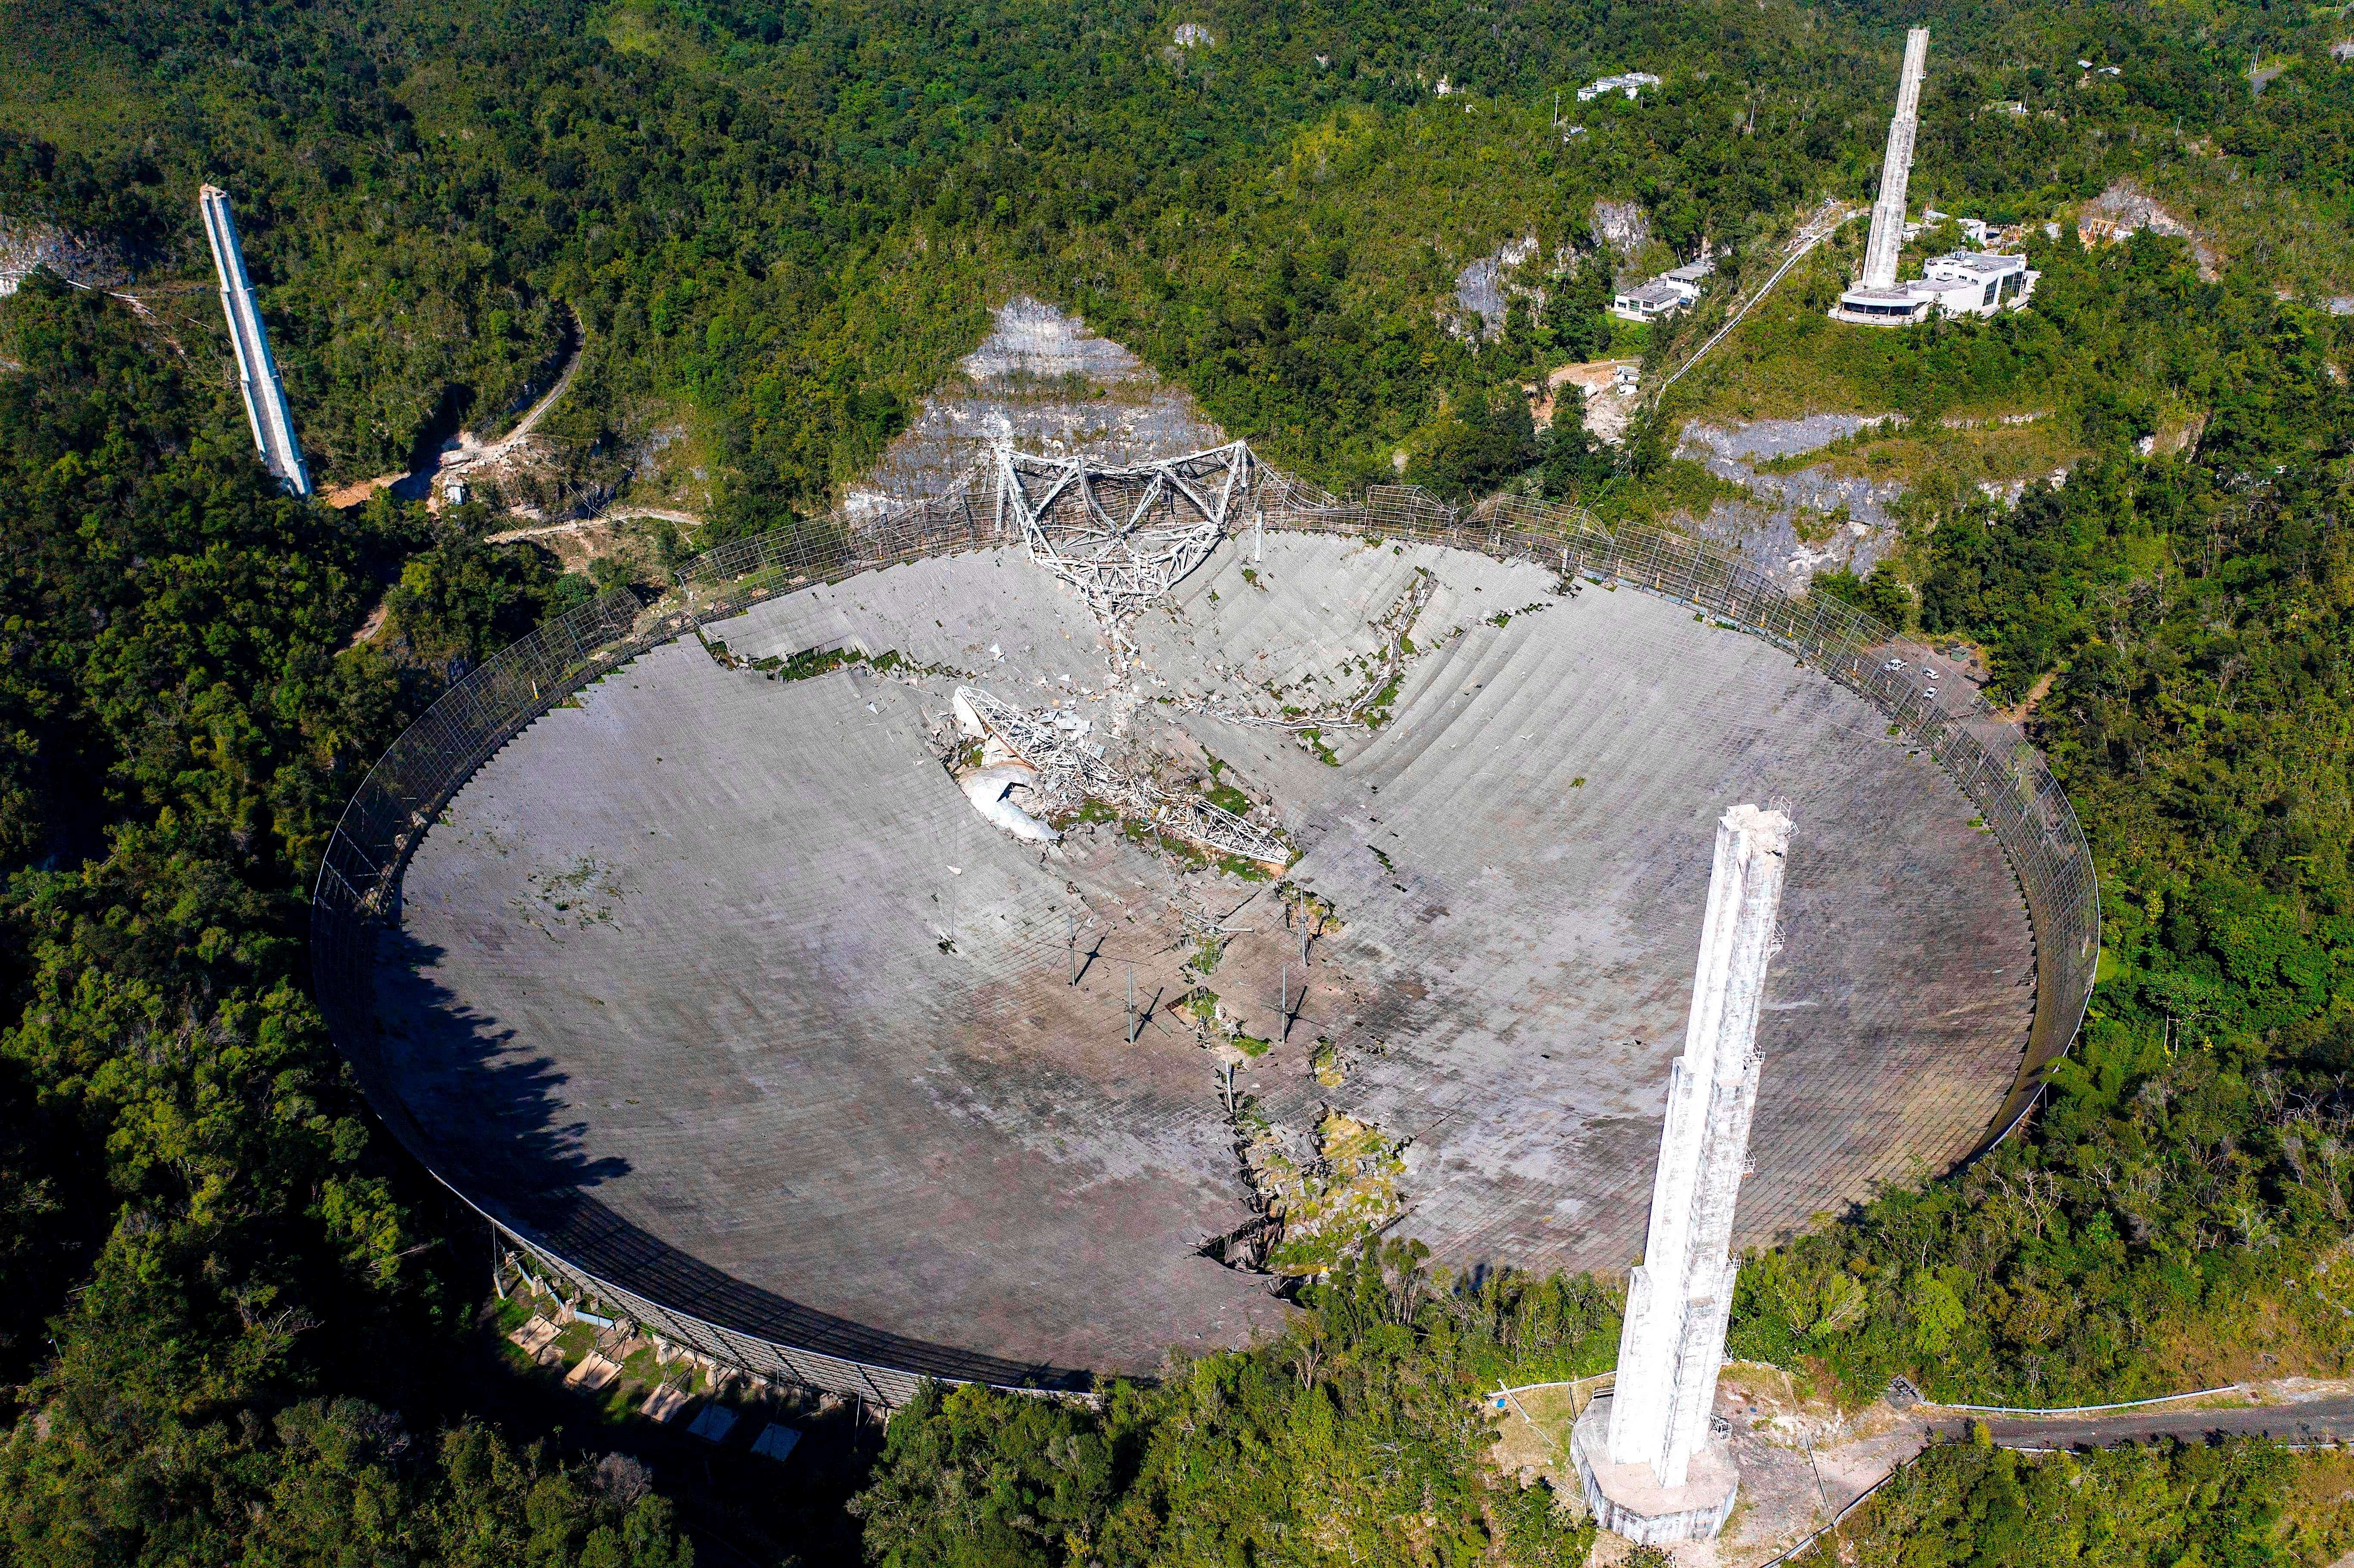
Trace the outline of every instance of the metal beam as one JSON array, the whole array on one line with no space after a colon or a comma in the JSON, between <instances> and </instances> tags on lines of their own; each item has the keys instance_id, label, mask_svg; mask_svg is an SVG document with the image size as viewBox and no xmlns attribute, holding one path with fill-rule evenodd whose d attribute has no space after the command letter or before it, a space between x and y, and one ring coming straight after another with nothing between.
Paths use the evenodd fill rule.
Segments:
<instances>
[{"instance_id":1,"label":"metal beam","mask_svg":"<svg viewBox=\"0 0 2354 1568\"><path fill-rule=\"evenodd\" d=\"M1098 464L1083 456L1063 460L1020 452L1005 442L997 448L994 461L1001 507L1011 511L1031 558L1076 588L1108 631L1118 662L1131 652L1125 623L1204 560L1223 536L1234 497L1248 489L1254 469L1247 445L1236 443L1140 464ZM1136 497L1117 514L1104 501L1105 487ZM1203 493L1199 481L1216 479L1215 500ZM1049 481L1044 495L1034 502L1030 485Z\"/></svg>"}]
</instances>

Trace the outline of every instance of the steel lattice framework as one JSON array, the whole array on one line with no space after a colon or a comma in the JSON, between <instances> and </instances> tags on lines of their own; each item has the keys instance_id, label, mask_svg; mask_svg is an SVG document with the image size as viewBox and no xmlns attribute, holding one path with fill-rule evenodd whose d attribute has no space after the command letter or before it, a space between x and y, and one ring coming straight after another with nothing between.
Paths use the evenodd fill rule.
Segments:
<instances>
[{"instance_id":1,"label":"steel lattice framework","mask_svg":"<svg viewBox=\"0 0 2354 1568\"><path fill-rule=\"evenodd\" d=\"M1124 654L1132 652L1123 630L1128 619L1161 598L1211 553L1227 532L1235 503L1251 491L1256 459L1246 442L1237 440L1225 446L1141 464L1107 467L1082 455L1062 460L1018 451L1006 442L994 451L997 522L1021 538L1033 560L1076 587Z\"/></svg>"},{"instance_id":2,"label":"steel lattice framework","mask_svg":"<svg viewBox=\"0 0 2354 1568\"><path fill-rule=\"evenodd\" d=\"M1128 774L1105 760L1075 730L1057 725L1053 715L1014 707L983 690L960 686L957 694L973 710L984 726L1040 774L1040 792L1049 800L1080 795L1099 800L1165 833L1173 833L1218 853L1283 868L1290 863L1291 848L1279 832L1193 796L1172 793Z\"/></svg>"}]
</instances>

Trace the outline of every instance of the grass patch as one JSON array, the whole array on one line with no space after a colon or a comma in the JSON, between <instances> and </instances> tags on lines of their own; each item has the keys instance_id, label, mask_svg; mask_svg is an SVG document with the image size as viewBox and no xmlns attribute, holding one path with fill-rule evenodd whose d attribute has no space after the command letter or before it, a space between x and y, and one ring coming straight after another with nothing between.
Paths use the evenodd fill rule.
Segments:
<instances>
[{"instance_id":1,"label":"grass patch","mask_svg":"<svg viewBox=\"0 0 2354 1568\"><path fill-rule=\"evenodd\" d=\"M1937 422L1920 422L1893 430L1867 429L1809 452L1766 460L1752 465L1761 473L1787 474L1821 467L1839 476L1903 484L1908 488L1958 493L1982 482L1999 486L2041 479L2084 456L2088 449L2069 439L2054 418L1985 429L1955 429Z\"/></svg>"},{"instance_id":2,"label":"grass patch","mask_svg":"<svg viewBox=\"0 0 2354 1568\"><path fill-rule=\"evenodd\" d=\"M1623 523L1665 524L1677 516L1704 518L1718 501L1740 502L1749 495L1741 485L1719 478L1700 462L1682 459L1666 461L1649 477L1596 499L1593 510L1605 525L1614 527Z\"/></svg>"},{"instance_id":3,"label":"grass patch","mask_svg":"<svg viewBox=\"0 0 2354 1568\"><path fill-rule=\"evenodd\" d=\"M1795 509L1792 519L1794 531L1801 541L1810 545L1821 545L1843 530L1852 519L1849 508L1843 504L1829 513L1804 507Z\"/></svg>"},{"instance_id":4,"label":"grass patch","mask_svg":"<svg viewBox=\"0 0 2354 1568\"><path fill-rule=\"evenodd\" d=\"M1298 1276L1321 1275L1357 1252L1398 1213L1403 1202L1396 1185L1404 1171L1401 1146L1373 1125L1329 1110L1319 1127L1317 1154L1304 1164L1297 1162L1271 1138L1257 1141L1246 1153L1271 1214L1283 1222L1283 1240L1268 1252L1267 1266L1272 1272Z\"/></svg>"},{"instance_id":5,"label":"grass patch","mask_svg":"<svg viewBox=\"0 0 2354 1568\"><path fill-rule=\"evenodd\" d=\"M1346 1080L1339 1048L1331 1039L1320 1037L1310 1056L1310 1067L1319 1083L1327 1088L1338 1088Z\"/></svg>"},{"instance_id":6,"label":"grass patch","mask_svg":"<svg viewBox=\"0 0 2354 1568\"><path fill-rule=\"evenodd\" d=\"M1212 804L1236 816L1247 816L1254 808L1254 802L1240 790L1231 786L1214 782L1204 793L1204 798Z\"/></svg>"},{"instance_id":7,"label":"grass patch","mask_svg":"<svg viewBox=\"0 0 2354 1568\"><path fill-rule=\"evenodd\" d=\"M1203 796L1211 803L1237 816L1247 816L1255 805L1248 796L1234 786L1226 783L1224 777L1230 766L1214 754L1204 751L1210 782Z\"/></svg>"},{"instance_id":8,"label":"grass patch","mask_svg":"<svg viewBox=\"0 0 2354 1568\"><path fill-rule=\"evenodd\" d=\"M776 680L790 682L811 679L852 665L865 667L878 673L892 673L907 662L896 650L874 655L849 649L811 650L787 657L769 656L745 662L747 667ZM736 662L724 643L714 641L707 646L723 663Z\"/></svg>"},{"instance_id":9,"label":"grass patch","mask_svg":"<svg viewBox=\"0 0 2354 1568\"><path fill-rule=\"evenodd\" d=\"M591 31L620 53L658 58L676 67L697 70L709 65L708 52L653 6L632 4L612 6L592 25Z\"/></svg>"}]
</instances>

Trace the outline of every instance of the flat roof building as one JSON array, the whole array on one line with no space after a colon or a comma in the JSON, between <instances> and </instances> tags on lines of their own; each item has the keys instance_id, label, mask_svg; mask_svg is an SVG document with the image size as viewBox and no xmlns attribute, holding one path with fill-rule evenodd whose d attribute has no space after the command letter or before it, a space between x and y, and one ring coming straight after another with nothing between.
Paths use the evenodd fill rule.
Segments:
<instances>
[{"instance_id":1,"label":"flat roof building","mask_svg":"<svg viewBox=\"0 0 2354 1568\"><path fill-rule=\"evenodd\" d=\"M1619 291L1614 298L1611 313L1628 321L1645 322L1663 318L1690 306L1699 296L1697 288L1670 277L1662 277L1634 288Z\"/></svg>"},{"instance_id":2,"label":"flat roof building","mask_svg":"<svg viewBox=\"0 0 2354 1568\"><path fill-rule=\"evenodd\" d=\"M1991 316L2003 308L2015 308L2025 302L2040 274L2028 267L2026 256L1956 250L1925 262L1924 277L1881 289L1855 288L1843 292L1833 318L1860 324L1906 325L1927 321L1933 314Z\"/></svg>"},{"instance_id":3,"label":"flat roof building","mask_svg":"<svg viewBox=\"0 0 2354 1568\"><path fill-rule=\"evenodd\" d=\"M1614 76L1605 77L1577 90L1579 102L1587 102L1614 90L1620 91L1629 100L1636 98L1640 88L1659 86L1661 78L1649 72L1634 71Z\"/></svg>"},{"instance_id":4,"label":"flat roof building","mask_svg":"<svg viewBox=\"0 0 2354 1568\"><path fill-rule=\"evenodd\" d=\"M1858 287L1843 291L1831 313L1833 319L1858 324L1886 325L1907 325L1925 321L1932 301L1916 297L1907 289L1901 285L1884 289Z\"/></svg>"}]
</instances>

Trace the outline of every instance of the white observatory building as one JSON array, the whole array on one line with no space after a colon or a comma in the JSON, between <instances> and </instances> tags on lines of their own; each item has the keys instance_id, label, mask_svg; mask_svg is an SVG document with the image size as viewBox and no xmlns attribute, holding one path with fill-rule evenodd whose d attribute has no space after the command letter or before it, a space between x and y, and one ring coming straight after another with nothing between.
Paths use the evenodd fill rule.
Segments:
<instances>
[{"instance_id":1,"label":"white observatory building","mask_svg":"<svg viewBox=\"0 0 2354 1568\"><path fill-rule=\"evenodd\" d=\"M1933 313L1990 315L2025 302L2039 274L2028 269L2026 256L1957 250L1928 260L1922 278L1899 283L1896 273L1905 235L1906 197L1929 36L1927 28L1913 28L1908 34L1897 100L1888 133L1882 178L1873 208L1862 277L1841 294L1830 315L1834 320L1867 325L1901 326L1926 322Z\"/></svg>"}]
</instances>

